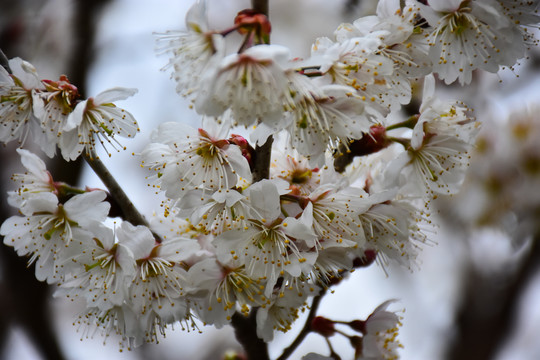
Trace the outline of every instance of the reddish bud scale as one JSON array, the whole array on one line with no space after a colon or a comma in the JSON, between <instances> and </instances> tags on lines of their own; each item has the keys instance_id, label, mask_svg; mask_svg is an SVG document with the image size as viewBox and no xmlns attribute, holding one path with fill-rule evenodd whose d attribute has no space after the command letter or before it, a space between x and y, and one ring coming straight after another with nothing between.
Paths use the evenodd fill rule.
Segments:
<instances>
[{"instance_id":1,"label":"reddish bud scale","mask_svg":"<svg viewBox=\"0 0 540 360\"><path fill-rule=\"evenodd\" d=\"M252 9L246 9L239 12L235 19L235 24L238 28L238 32L242 34L246 34L252 31L256 31L260 36L265 35L269 35L271 32L271 24L267 17L267 16Z\"/></svg>"},{"instance_id":2,"label":"reddish bud scale","mask_svg":"<svg viewBox=\"0 0 540 360\"><path fill-rule=\"evenodd\" d=\"M334 335L335 333L335 328L334 323L333 321L323 317L320 316L316 316L312 321L311 326L311 330L325 337L330 337Z\"/></svg>"},{"instance_id":3,"label":"reddish bud scale","mask_svg":"<svg viewBox=\"0 0 540 360\"><path fill-rule=\"evenodd\" d=\"M64 75L61 75L58 81L46 80L42 80L47 90L51 92L62 92L62 97L71 100L73 100L79 97L79 95L77 87L69 82L68 78Z\"/></svg>"},{"instance_id":4,"label":"reddish bud scale","mask_svg":"<svg viewBox=\"0 0 540 360\"><path fill-rule=\"evenodd\" d=\"M348 150L340 149L342 153L337 155L334 164L336 171L340 172L344 171L346 166L357 156L364 156L375 153L389 146L392 142L386 137L386 128L381 125L372 125L368 134L364 134L362 138L355 140L348 144Z\"/></svg>"},{"instance_id":5,"label":"reddish bud scale","mask_svg":"<svg viewBox=\"0 0 540 360\"><path fill-rule=\"evenodd\" d=\"M80 95L76 86L70 83L68 79L65 75L61 75L58 81L46 80L41 80L48 92L52 93L51 97L46 100L50 101L52 97L56 97L59 103L63 108L64 114L68 114L72 111L75 106L75 102L80 96Z\"/></svg>"},{"instance_id":6,"label":"reddish bud scale","mask_svg":"<svg viewBox=\"0 0 540 360\"><path fill-rule=\"evenodd\" d=\"M229 143L237 145L241 149L242 153L242 156L244 156L248 162L250 166L251 169L252 165L252 161L254 152L254 150L249 143L245 138L239 135L235 134L231 134L231 137L228 139Z\"/></svg>"}]
</instances>

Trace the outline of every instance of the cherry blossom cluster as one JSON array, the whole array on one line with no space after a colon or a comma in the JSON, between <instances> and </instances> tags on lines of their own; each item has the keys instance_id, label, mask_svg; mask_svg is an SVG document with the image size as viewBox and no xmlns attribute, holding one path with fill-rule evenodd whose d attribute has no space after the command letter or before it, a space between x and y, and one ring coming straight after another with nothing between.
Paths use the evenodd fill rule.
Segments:
<instances>
[{"instance_id":1,"label":"cherry blossom cluster","mask_svg":"<svg viewBox=\"0 0 540 360\"><path fill-rule=\"evenodd\" d=\"M118 107L112 102L125 99L137 93L137 89L117 88L109 89L92 98L81 101L77 87L70 83L67 77L62 75L58 81L40 80L36 70L31 64L19 58L14 58L8 62L12 73L0 66L0 124L0 141L7 143L17 140L21 147L28 141L36 143L47 156L53 157L58 146L65 161L74 160L85 151L88 155L94 149L97 141L103 145L107 142L115 147L119 144L115 136L131 138L139 131L137 123L131 114L125 110Z\"/></svg>"},{"instance_id":2,"label":"cherry blossom cluster","mask_svg":"<svg viewBox=\"0 0 540 360\"><path fill-rule=\"evenodd\" d=\"M35 264L36 278L56 285L55 295L85 301L88 309L76 323L102 329L104 334L118 333L129 346L156 340L175 322L186 328L197 327L197 320L219 328L232 323L235 316L255 317L257 337L270 343L276 330L286 332L314 299L352 272L375 261L384 266L392 261L408 269L416 267L416 256L432 230L433 199L459 193L480 125L465 104L437 99L435 75L446 82L470 83L474 69L496 72L502 66L513 66L536 41L529 30L538 24L538 1L485 0L421 1L380 0L376 14L339 26L332 36L316 39L308 59L294 59L289 48L269 43L271 24L265 15L253 10L241 10L230 29L212 30L207 19L206 1L198 0L186 15L186 31L172 31L158 36L159 49L168 56L178 93L192 100L195 111L203 117L200 129L176 122L159 124L140 156L152 189L167 199L149 221L111 220L109 200L117 194L95 189L79 189L54 181L41 159L23 148L18 150L26 172L12 176L19 188L9 193L8 202L20 212L3 223L0 232L6 244ZM132 115L112 103L136 94L134 89L113 88L83 101L64 75L59 81L39 80L35 69L27 62L17 59L10 60L11 73L0 68L0 140L5 143L15 140L22 146L31 138L50 157L58 147L65 160L73 160L85 152L92 163L96 143L118 145L116 137L133 137L139 129ZM399 316L386 310L391 302L385 302L366 319L341 322L315 316L309 329L327 338L336 333L335 324L345 324L358 333L349 337L358 359L397 359ZM423 97L415 114L406 117L400 107L411 102L413 85L423 80ZM239 33L243 39L237 51L228 54L227 36ZM328 359L337 356L328 341L331 357L309 353L304 359ZM538 158L529 167L536 172Z\"/></svg>"}]
</instances>

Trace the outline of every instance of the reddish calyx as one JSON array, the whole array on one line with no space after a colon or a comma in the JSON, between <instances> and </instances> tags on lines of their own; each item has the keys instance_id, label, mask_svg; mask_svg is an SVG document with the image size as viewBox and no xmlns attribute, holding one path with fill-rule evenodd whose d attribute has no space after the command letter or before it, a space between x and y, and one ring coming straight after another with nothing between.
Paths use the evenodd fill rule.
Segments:
<instances>
[{"instance_id":1,"label":"reddish calyx","mask_svg":"<svg viewBox=\"0 0 540 360\"><path fill-rule=\"evenodd\" d=\"M235 134L231 134L230 138L228 140L231 144L235 144L241 149L242 155L246 158L251 168L252 164L254 150L249 143L245 138L239 135Z\"/></svg>"},{"instance_id":2,"label":"reddish calyx","mask_svg":"<svg viewBox=\"0 0 540 360\"><path fill-rule=\"evenodd\" d=\"M239 33L243 35L254 33L260 44L261 43L269 43L269 38L271 31L271 24L267 16L264 14L252 9L246 9L239 12L235 19L235 25Z\"/></svg>"},{"instance_id":3,"label":"reddish calyx","mask_svg":"<svg viewBox=\"0 0 540 360\"><path fill-rule=\"evenodd\" d=\"M67 76L61 75L58 81L46 80L41 80L47 91L54 94L52 97L59 97L58 101L64 108L64 110L68 110L68 114L74 108L75 104L75 100L80 97L77 87L69 82Z\"/></svg>"},{"instance_id":4,"label":"reddish calyx","mask_svg":"<svg viewBox=\"0 0 540 360\"><path fill-rule=\"evenodd\" d=\"M350 142L345 149L340 148L340 153L336 154L334 164L336 171L340 172L344 171L346 166L352 161L355 156L364 156L375 153L389 146L393 142L386 136L386 128L381 125L374 125L370 127L369 133L365 133L362 138Z\"/></svg>"}]
</instances>

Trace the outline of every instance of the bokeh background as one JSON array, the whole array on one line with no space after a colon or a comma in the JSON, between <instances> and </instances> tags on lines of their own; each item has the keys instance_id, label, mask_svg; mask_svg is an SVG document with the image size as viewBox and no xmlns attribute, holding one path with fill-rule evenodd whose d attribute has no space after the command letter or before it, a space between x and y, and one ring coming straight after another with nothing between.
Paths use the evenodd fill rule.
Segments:
<instances>
[{"instance_id":1,"label":"bokeh background","mask_svg":"<svg viewBox=\"0 0 540 360\"><path fill-rule=\"evenodd\" d=\"M533 232L518 231L519 221L502 222L494 226L478 228L453 216L456 202L467 202L460 196L441 202L440 225L431 243L425 246L418 260L419 267L413 272L391 265L384 270L378 265L358 270L323 299L319 314L337 320L364 319L379 304L389 299L398 299L391 309L401 311L404 319L400 335L404 360L460 359L540 360L540 271L540 255ZM133 140L125 141L128 150L101 157L140 211L148 216L159 209L160 199L148 188L137 155L148 142L152 129L162 122L179 121L197 126L199 119L186 100L177 95L169 73L160 70L167 62L167 57L155 55L155 34L184 28L184 17L193 0L0 0L0 47L9 58L18 56L33 63L43 79L55 79L65 73L87 98L115 85L140 89L137 96L117 104L131 112L140 123L141 133ZM0 359L88 360L98 358L131 360L140 359L184 360L189 359L220 359L227 350L239 350L231 328L218 330L200 325L201 333L171 329L158 345L152 344L119 353L118 339L111 336L105 341L97 332L93 338L72 324L83 309L82 305L52 298L52 289L34 279L33 269L26 266L26 259L18 259L11 248L0 246ZM513 111L540 102L539 51L533 48L529 57L513 70L504 70L497 74L476 73L474 86L439 86L439 96L463 100L472 108L485 129L500 128L502 132ZM315 37L330 36L338 24L375 12L375 0L270 0L270 17L273 27L272 42L288 46L294 56L307 57ZM0 219L14 215L6 200L5 191L14 188L9 176L22 170L13 144L0 147ZM80 161L67 164L56 158L47 164L55 179L82 186L101 187L101 182ZM218 29L230 26L237 12L249 6L249 0L209 0L210 24ZM328 353L322 337L312 333L291 358L296 360L309 351ZM269 348L274 357L293 340L300 326L285 334L279 334ZM347 340L338 335L331 340L345 360L352 357ZM532 214L533 223L540 217Z\"/></svg>"}]
</instances>

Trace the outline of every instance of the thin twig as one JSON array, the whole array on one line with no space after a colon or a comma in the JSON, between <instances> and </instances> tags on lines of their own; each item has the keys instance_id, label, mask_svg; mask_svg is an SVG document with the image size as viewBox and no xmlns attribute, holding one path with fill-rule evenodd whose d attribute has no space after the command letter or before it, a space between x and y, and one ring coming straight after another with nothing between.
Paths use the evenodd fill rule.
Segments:
<instances>
[{"instance_id":1,"label":"thin twig","mask_svg":"<svg viewBox=\"0 0 540 360\"><path fill-rule=\"evenodd\" d=\"M92 157L84 153L83 157L105 185L121 209L124 219L135 225L141 225L148 226L148 224L144 217L140 214L118 183L99 158L94 153Z\"/></svg>"},{"instance_id":2,"label":"thin twig","mask_svg":"<svg viewBox=\"0 0 540 360\"><path fill-rule=\"evenodd\" d=\"M314 297L310 309L309 313L303 328L291 345L284 349L283 353L276 360L284 360L288 358L296 349L302 342L305 338L311 331L311 324L316 315L319 306L321 301L327 290L328 289L323 289L319 295Z\"/></svg>"},{"instance_id":3,"label":"thin twig","mask_svg":"<svg viewBox=\"0 0 540 360\"><path fill-rule=\"evenodd\" d=\"M9 62L7 57L4 52L0 48L0 65L5 68L8 73L12 75L12 71L9 65Z\"/></svg>"}]
</instances>

